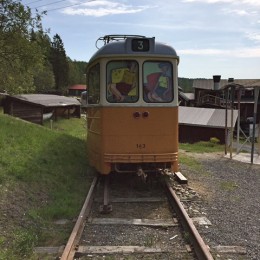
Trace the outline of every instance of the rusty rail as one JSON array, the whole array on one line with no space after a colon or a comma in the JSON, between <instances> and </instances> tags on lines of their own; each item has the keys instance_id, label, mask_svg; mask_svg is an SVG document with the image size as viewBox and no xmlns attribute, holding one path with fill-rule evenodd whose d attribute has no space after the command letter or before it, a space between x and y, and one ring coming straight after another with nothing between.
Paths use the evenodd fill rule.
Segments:
<instances>
[{"instance_id":1,"label":"rusty rail","mask_svg":"<svg viewBox=\"0 0 260 260\"><path fill-rule=\"evenodd\" d=\"M176 212L178 216L185 231L188 232L190 241L192 244L194 248L195 253L199 260L214 260L214 259L210 252L208 247L204 242L193 223L193 222L187 213L171 186L169 182L165 180L165 184L170 197L170 202L172 206Z\"/></svg>"},{"instance_id":2,"label":"rusty rail","mask_svg":"<svg viewBox=\"0 0 260 260\"><path fill-rule=\"evenodd\" d=\"M79 240L84 229L84 226L85 220L90 211L93 199L93 195L94 193L95 187L98 181L98 176L96 176L93 181L90 188L87 196L80 213L72 232L63 252L63 253L60 259L63 260L73 260L76 252L76 246L79 241Z\"/></svg>"}]
</instances>

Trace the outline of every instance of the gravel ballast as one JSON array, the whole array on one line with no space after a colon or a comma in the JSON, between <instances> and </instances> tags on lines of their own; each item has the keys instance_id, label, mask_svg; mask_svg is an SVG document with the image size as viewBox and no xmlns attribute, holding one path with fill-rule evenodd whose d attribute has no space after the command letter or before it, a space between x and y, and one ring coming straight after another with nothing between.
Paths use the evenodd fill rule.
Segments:
<instances>
[{"instance_id":1,"label":"gravel ballast","mask_svg":"<svg viewBox=\"0 0 260 260\"><path fill-rule=\"evenodd\" d=\"M201 163L201 170L193 170L187 166L181 164L181 171L188 179L188 185L194 189L201 197L200 211L208 218L212 225L207 228L199 228L203 238L212 249L218 246L238 246L246 248L246 254L242 255L237 255L237 258L223 258L222 254L217 254L218 259L260 259L260 165L253 165L244 163L227 158L221 153L205 154L195 154L187 153L187 155L192 157Z\"/></svg>"}]
</instances>

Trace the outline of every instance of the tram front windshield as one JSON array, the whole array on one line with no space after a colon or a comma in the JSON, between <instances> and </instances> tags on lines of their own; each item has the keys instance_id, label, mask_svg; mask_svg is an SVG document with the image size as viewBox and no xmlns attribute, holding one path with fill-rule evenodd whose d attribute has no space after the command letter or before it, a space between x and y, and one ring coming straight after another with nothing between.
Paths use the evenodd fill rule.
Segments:
<instances>
[{"instance_id":1,"label":"tram front windshield","mask_svg":"<svg viewBox=\"0 0 260 260\"><path fill-rule=\"evenodd\" d=\"M145 102L150 103L168 103L173 101L173 73L172 64L167 61L148 61L143 63L142 68L142 91L140 91L139 82L139 73L140 69L137 61L133 60L123 60L118 61L112 61L107 64L107 80L106 78L107 86L107 98L108 102L113 103L134 103L138 101L140 97L140 93L142 93L142 97Z\"/></svg>"}]
</instances>

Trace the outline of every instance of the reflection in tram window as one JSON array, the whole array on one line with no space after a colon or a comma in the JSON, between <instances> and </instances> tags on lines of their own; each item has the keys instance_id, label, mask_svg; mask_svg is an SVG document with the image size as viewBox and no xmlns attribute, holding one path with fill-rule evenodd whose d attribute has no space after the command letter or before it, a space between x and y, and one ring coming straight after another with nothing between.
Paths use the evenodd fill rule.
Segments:
<instances>
[{"instance_id":1,"label":"reflection in tram window","mask_svg":"<svg viewBox=\"0 0 260 260\"><path fill-rule=\"evenodd\" d=\"M88 84L87 82L88 88L88 104L98 104L100 100L100 66L101 65L97 64L95 65L89 69L88 76Z\"/></svg>"},{"instance_id":2,"label":"reflection in tram window","mask_svg":"<svg viewBox=\"0 0 260 260\"><path fill-rule=\"evenodd\" d=\"M169 62L162 62L164 61L156 62L149 62L144 62L143 71L143 76L144 84L143 82L144 89L143 94L144 92L144 100L149 103L166 102L171 102L173 99L173 85L172 64Z\"/></svg>"},{"instance_id":3,"label":"reflection in tram window","mask_svg":"<svg viewBox=\"0 0 260 260\"><path fill-rule=\"evenodd\" d=\"M125 60L123 61L112 61L107 64L107 100L112 103L124 102L128 103L132 103L138 101L138 62L131 60Z\"/></svg>"}]
</instances>

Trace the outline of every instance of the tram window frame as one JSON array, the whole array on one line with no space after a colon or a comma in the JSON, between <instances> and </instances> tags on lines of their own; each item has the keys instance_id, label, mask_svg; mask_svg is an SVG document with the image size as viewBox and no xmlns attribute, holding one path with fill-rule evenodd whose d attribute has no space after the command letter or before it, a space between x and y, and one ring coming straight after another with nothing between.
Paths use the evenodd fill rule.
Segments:
<instances>
[{"instance_id":1,"label":"tram window frame","mask_svg":"<svg viewBox=\"0 0 260 260\"><path fill-rule=\"evenodd\" d=\"M100 64L98 63L94 65L88 70L87 78L88 94L87 96L88 100L88 102L87 103L91 105L92 104L99 104L100 102Z\"/></svg>"},{"instance_id":2,"label":"tram window frame","mask_svg":"<svg viewBox=\"0 0 260 260\"><path fill-rule=\"evenodd\" d=\"M137 60L129 59L125 59L123 60L113 60L109 61L106 65L106 98L109 103L117 104L120 103L134 103L138 102L140 94L139 93L139 64ZM133 76L135 78L134 81L135 86L132 88L130 88L130 84L122 81L123 78L129 80L129 81L133 80ZM131 67L134 62L135 66L135 75L131 75ZM127 74L125 77L125 72Z\"/></svg>"},{"instance_id":3,"label":"tram window frame","mask_svg":"<svg viewBox=\"0 0 260 260\"><path fill-rule=\"evenodd\" d=\"M173 65L170 61L166 60L148 60L143 63L143 73L142 77L143 83L143 100L147 103L169 103L173 102L174 98L174 76ZM167 88L165 86L158 89L159 85L158 86L160 80L164 86L166 83L170 85L168 90L163 90L163 88ZM149 67L145 68L148 64L155 64ZM164 71L165 66L169 68ZM163 95L165 95L165 100L163 99ZM168 91L170 94L165 93ZM155 91L156 88L159 91ZM149 75L151 77L148 79Z\"/></svg>"}]
</instances>

